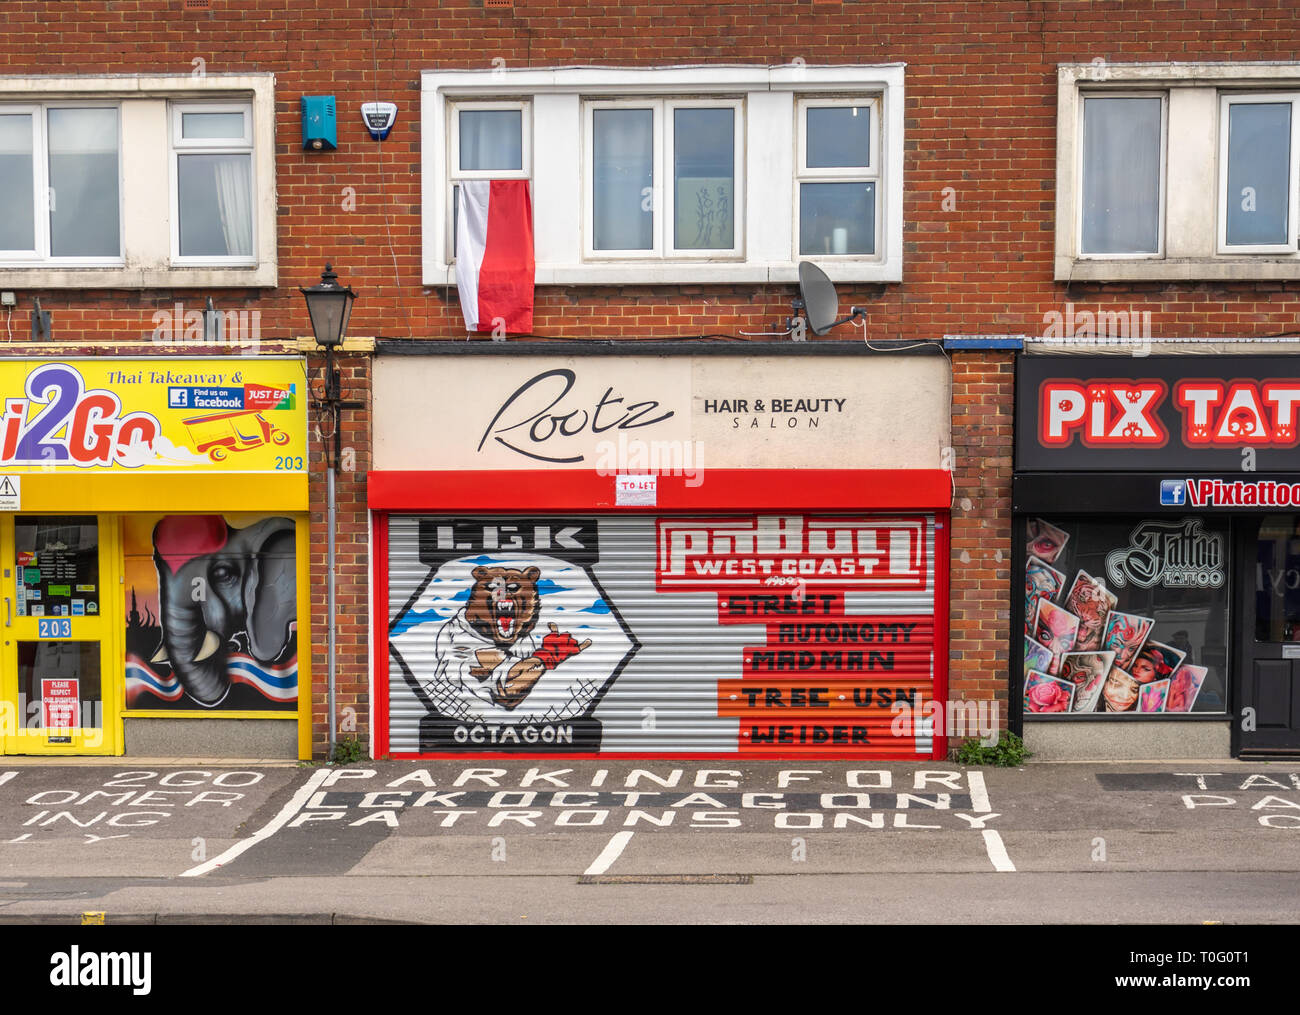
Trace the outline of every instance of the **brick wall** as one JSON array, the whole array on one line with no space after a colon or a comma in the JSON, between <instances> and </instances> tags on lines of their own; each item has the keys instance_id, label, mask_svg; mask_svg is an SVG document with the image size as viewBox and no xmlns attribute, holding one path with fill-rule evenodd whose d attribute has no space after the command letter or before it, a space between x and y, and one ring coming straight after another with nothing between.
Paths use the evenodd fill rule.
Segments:
<instances>
[{"instance_id":1,"label":"brick wall","mask_svg":"<svg viewBox=\"0 0 1300 1015\"><path fill-rule=\"evenodd\" d=\"M951 518L950 645L950 697L956 700L998 700L1003 728L1007 717L1007 671L1010 646L1010 577L1015 556L1011 544L1011 485L1013 438L1014 354L1008 351L952 352L952 421L954 500Z\"/></svg>"},{"instance_id":2,"label":"brick wall","mask_svg":"<svg viewBox=\"0 0 1300 1015\"><path fill-rule=\"evenodd\" d=\"M423 340L464 340L455 289L422 286L419 73L426 69L576 64L643 65L683 63L818 64L906 62L904 283L841 287L841 305L867 305L866 338L934 339L946 333L1041 333L1046 312L1063 308L1151 311L1153 338L1199 334L1261 336L1290 332L1300 314L1300 283L1065 285L1052 282L1055 167L1056 65L1062 62L1295 60L1300 13L1288 0L1148 4L1137 0L980 3L753 2L698 4L609 3L596 7L517 0L512 10L484 10L481 0L335 0L211 0L206 10L188 10L182 0L6 0L5 74L192 73L274 72L276 78L279 289L271 290L38 291L24 286L22 272L0 269L0 287L20 291L13 337L25 337L31 296L52 312L58 344L148 339L158 309L199 308L210 294L224 311L259 310L264 340L286 339L310 330L297 286L313 284L327 258L359 293L351 333ZM952 688L956 696L1004 695L1009 574L1010 358L1004 354L956 354L954 358L956 497L953 518ZM547 337L652 339L765 329L788 314L791 286L549 287L538 291L534 331ZM368 733L364 483L368 461L367 412L349 413L344 443L356 449L355 471L339 476L339 706L356 708L357 735ZM302 94L335 94L341 135L337 152L302 152L298 100ZM324 749L324 579L313 591L316 745ZM377 97L399 103L399 118L389 141L376 145L359 129L359 105ZM313 576L323 576L325 487L318 440L312 449ZM365 359L346 360L343 383L349 398L370 387Z\"/></svg>"}]
</instances>

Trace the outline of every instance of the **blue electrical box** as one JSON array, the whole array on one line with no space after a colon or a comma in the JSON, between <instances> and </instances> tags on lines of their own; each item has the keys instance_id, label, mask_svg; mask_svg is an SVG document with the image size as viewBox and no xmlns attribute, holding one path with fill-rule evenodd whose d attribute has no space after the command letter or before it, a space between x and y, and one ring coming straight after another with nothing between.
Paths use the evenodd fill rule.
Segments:
<instances>
[{"instance_id":1,"label":"blue electrical box","mask_svg":"<svg viewBox=\"0 0 1300 1015\"><path fill-rule=\"evenodd\" d=\"M336 104L334 95L301 96L303 149L315 150L335 150L337 146Z\"/></svg>"}]
</instances>

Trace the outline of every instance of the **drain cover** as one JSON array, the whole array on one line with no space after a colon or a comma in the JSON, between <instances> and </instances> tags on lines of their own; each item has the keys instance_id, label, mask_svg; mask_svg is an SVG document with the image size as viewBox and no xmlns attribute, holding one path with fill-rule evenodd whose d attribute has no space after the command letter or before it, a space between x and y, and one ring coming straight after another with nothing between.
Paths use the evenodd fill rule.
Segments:
<instances>
[{"instance_id":1,"label":"drain cover","mask_svg":"<svg viewBox=\"0 0 1300 1015\"><path fill-rule=\"evenodd\" d=\"M578 884L583 885L749 885L753 883L753 876L741 874L666 874L664 875L583 875L578 878Z\"/></svg>"}]
</instances>

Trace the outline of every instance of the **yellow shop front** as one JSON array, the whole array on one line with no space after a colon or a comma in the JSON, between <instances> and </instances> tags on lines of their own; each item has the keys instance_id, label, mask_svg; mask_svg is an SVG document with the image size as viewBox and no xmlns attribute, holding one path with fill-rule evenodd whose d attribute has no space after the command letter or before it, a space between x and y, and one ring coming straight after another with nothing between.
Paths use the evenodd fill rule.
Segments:
<instances>
[{"instance_id":1,"label":"yellow shop front","mask_svg":"<svg viewBox=\"0 0 1300 1015\"><path fill-rule=\"evenodd\" d=\"M0 754L81 755L310 757L307 433L305 363L300 357L0 359L0 559L4 617L0 653Z\"/></svg>"}]
</instances>

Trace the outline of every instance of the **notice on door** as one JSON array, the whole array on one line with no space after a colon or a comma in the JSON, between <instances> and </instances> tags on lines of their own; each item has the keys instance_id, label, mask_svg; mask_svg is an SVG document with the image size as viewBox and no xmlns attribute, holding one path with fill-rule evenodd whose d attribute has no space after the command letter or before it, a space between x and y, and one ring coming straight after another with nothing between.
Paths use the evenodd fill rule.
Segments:
<instances>
[{"instance_id":1,"label":"notice on door","mask_svg":"<svg viewBox=\"0 0 1300 1015\"><path fill-rule=\"evenodd\" d=\"M66 730L76 727L79 704L79 681L75 679L41 679L43 724L47 729L58 730Z\"/></svg>"}]
</instances>

